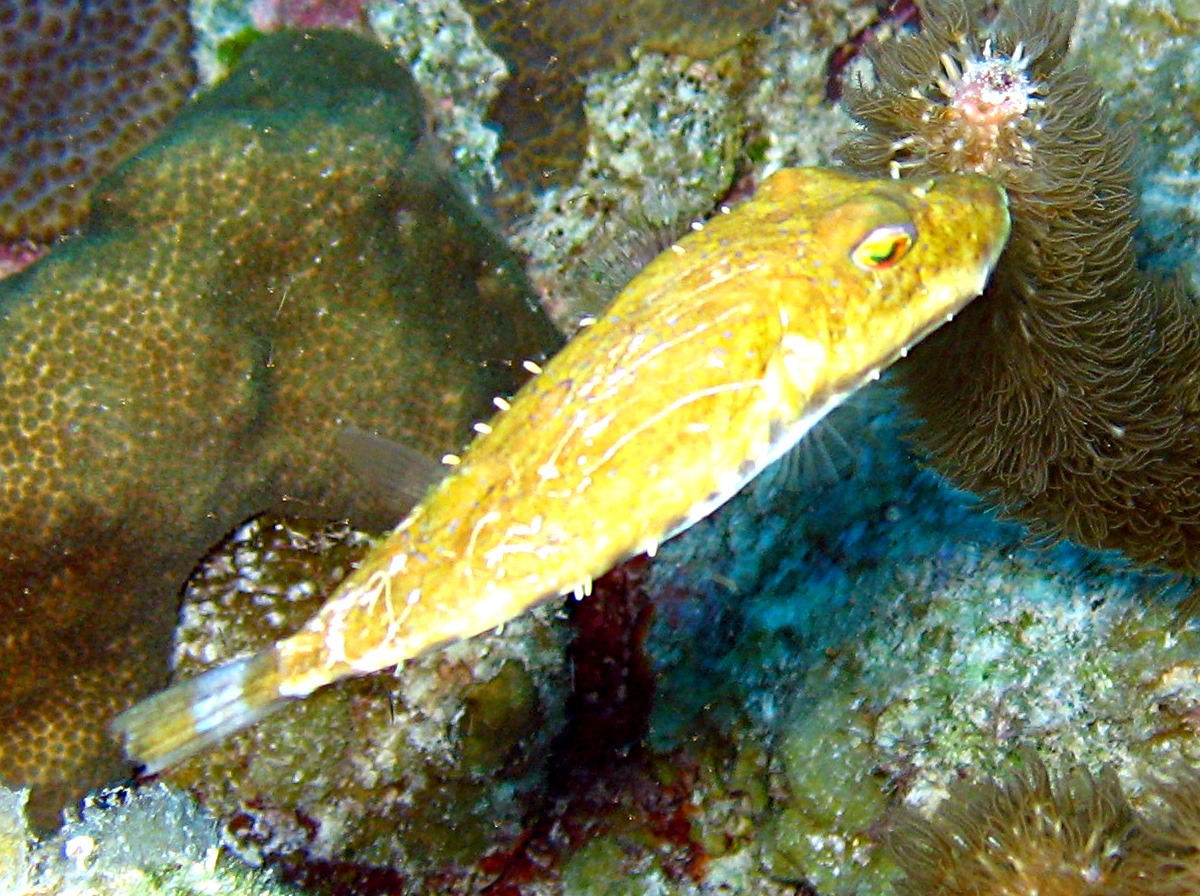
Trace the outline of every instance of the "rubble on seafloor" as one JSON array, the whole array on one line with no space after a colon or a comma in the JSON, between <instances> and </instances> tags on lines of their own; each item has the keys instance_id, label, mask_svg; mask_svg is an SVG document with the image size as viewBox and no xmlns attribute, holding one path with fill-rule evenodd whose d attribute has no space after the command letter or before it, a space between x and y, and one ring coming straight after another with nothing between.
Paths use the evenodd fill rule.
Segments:
<instances>
[{"instance_id":1,"label":"rubble on seafloor","mask_svg":"<svg viewBox=\"0 0 1200 896\"><path fill-rule=\"evenodd\" d=\"M113 787L91 794L56 833L38 839L29 827L24 811L29 792L0 787L0 889L11 896L186 896L287 896L299 893L268 871L251 869L222 849L216 820L187 795L161 784L137 788Z\"/></svg>"}]
</instances>

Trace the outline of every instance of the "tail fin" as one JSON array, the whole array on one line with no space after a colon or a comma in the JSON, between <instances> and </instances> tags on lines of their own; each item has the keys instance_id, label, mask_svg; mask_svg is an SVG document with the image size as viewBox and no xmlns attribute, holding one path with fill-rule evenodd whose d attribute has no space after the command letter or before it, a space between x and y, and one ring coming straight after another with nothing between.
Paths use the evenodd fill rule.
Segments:
<instances>
[{"instance_id":1,"label":"tail fin","mask_svg":"<svg viewBox=\"0 0 1200 896\"><path fill-rule=\"evenodd\" d=\"M211 746L226 736L251 725L283 706L287 699L279 693L280 676L277 650L272 647L253 655L232 661L145 699L120 715L112 723L112 730L123 741L126 754L133 760L144 764L147 773L154 773L178 763Z\"/></svg>"}]
</instances>

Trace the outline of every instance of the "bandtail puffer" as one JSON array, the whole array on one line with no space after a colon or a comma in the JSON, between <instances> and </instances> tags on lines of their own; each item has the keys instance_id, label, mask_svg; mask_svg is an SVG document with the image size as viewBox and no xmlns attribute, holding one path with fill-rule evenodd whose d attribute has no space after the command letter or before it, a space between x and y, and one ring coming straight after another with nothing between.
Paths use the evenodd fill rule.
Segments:
<instances>
[{"instance_id":1,"label":"bandtail puffer","mask_svg":"<svg viewBox=\"0 0 1200 896\"><path fill-rule=\"evenodd\" d=\"M569 343L510 400L496 399L499 410L461 457L443 458L453 469L345 580L303 629L256 654L232 661L141 702L113 722L131 757L153 772L173 764L325 684L393 666L435 646L490 630L540 602L570 592L586 595L593 579L627 557L647 551L706 516L797 442L820 418L981 292L1010 232L1006 196L991 180L977 176L872 180L813 168L780 170L765 180L751 200L698 226L655 259L618 295L608 311Z\"/></svg>"}]
</instances>

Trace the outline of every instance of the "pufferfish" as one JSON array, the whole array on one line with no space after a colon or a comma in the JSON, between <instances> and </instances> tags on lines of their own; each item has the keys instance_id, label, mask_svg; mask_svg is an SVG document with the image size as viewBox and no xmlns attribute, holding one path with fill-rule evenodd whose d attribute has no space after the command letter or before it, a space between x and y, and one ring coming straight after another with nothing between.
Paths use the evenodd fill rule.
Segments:
<instances>
[{"instance_id":1,"label":"pufferfish","mask_svg":"<svg viewBox=\"0 0 1200 896\"><path fill-rule=\"evenodd\" d=\"M113 722L131 757L157 772L331 682L391 667L443 643L490 630L542 601L571 592L585 596L593 580L627 557L647 552L709 514L798 441L821 417L981 292L1010 232L1006 195L994 182L975 175L913 180L865 180L825 169L784 169L765 179L751 200L695 228L636 275L601 317L582 329L543 370L527 361L534 375L511 400L496 398L498 412L460 457L445 457L453 472L433 487L295 635L149 697Z\"/></svg>"}]
</instances>

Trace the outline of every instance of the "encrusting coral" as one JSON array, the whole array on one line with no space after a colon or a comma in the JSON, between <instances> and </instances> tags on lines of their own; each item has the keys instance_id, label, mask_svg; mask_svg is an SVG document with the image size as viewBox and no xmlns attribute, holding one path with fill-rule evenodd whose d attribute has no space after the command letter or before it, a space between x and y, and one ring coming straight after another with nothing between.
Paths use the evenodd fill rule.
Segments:
<instances>
[{"instance_id":1,"label":"encrusting coral","mask_svg":"<svg viewBox=\"0 0 1200 896\"><path fill-rule=\"evenodd\" d=\"M110 0L98 5L64 0L3 0L0 4L0 239L47 241L80 224L86 215L89 195L99 180L154 137L186 99L195 81L187 3L176 0Z\"/></svg>"},{"instance_id":2,"label":"encrusting coral","mask_svg":"<svg viewBox=\"0 0 1200 896\"><path fill-rule=\"evenodd\" d=\"M847 91L847 107L864 127L840 151L855 170L923 176L952 170L989 174L1007 188L1013 208L1013 236L986 294L954 322L917 348L898 376L923 423L916 436L936 467L962 486L986 495L1041 533L1069 537L1089 546L1118 549L1138 562L1191 573L1200 572L1200 337L1195 300L1176 287L1139 277L1131 238L1136 222L1130 172L1130 137L1110 126L1099 88L1066 58L1075 5L1035 1L1003 5L991 26L982 23L984 5L952 0L923 2L920 34L900 36L871 50L875 83Z\"/></svg>"},{"instance_id":3,"label":"encrusting coral","mask_svg":"<svg viewBox=\"0 0 1200 896\"><path fill-rule=\"evenodd\" d=\"M108 718L163 680L179 588L200 556L239 522L270 507L334 517L365 508L360 481L340 463L335 435L350 423L437 455L461 446L496 394L511 394L525 377L519 359L542 356L560 344L555 330L532 303L518 264L430 163L421 148L423 109L411 80L382 49L347 33L311 32L267 36L247 50L242 68L187 109L167 134L100 185L85 230L36 265L0 284L0 373L8 396L0 424L0 608L6 647L0 661L0 772L9 784L37 785L30 809L45 823L63 798L123 768L106 731Z\"/></svg>"}]
</instances>

